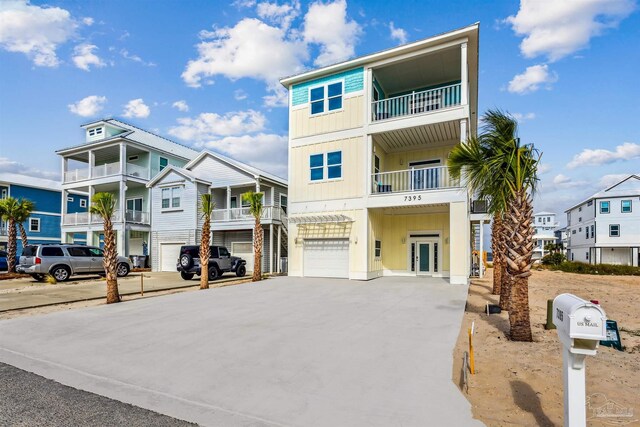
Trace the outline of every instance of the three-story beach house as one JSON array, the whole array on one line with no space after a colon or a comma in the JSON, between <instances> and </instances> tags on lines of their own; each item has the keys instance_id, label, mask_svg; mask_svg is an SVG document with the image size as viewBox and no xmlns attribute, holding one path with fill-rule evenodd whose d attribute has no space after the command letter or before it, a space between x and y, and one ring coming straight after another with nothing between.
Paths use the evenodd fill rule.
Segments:
<instances>
[{"instance_id":1,"label":"three-story beach house","mask_svg":"<svg viewBox=\"0 0 640 427\"><path fill-rule=\"evenodd\" d=\"M408 275L448 277L451 283L467 283L471 268L472 229L480 229L473 222L487 220L485 213L475 214L468 190L450 175L446 164L450 149L477 131L479 24L470 26L412 43L282 79L282 83L289 91L289 275L351 278L364 280L386 275ZM484 204L478 202L479 212L484 211Z\"/></svg>"},{"instance_id":2,"label":"three-story beach house","mask_svg":"<svg viewBox=\"0 0 640 427\"><path fill-rule=\"evenodd\" d=\"M62 157L62 190L64 199L73 191L86 192L90 198L97 192L112 192L117 200L117 209L113 219L116 236L118 253L123 256L140 255L148 255L151 229L150 204L150 191L146 186L152 177L171 165L182 167L198 155L197 151L118 120L114 119L104 119L83 125L85 139L83 143L56 151ZM85 211L81 212L70 212L63 203L62 218L62 242L73 242L80 234L89 245L101 245L103 238L103 228L102 219Z\"/></svg>"},{"instance_id":3,"label":"three-story beach house","mask_svg":"<svg viewBox=\"0 0 640 427\"><path fill-rule=\"evenodd\" d=\"M559 225L556 219L556 214L552 212L541 211L533 215L533 219L535 232L533 239L535 244L532 257L533 260L539 260L549 253L549 251L545 250L545 246L549 244L556 244L558 239L555 233Z\"/></svg>"},{"instance_id":4,"label":"three-story beach house","mask_svg":"<svg viewBox=\"0 0 640 427\"><path fill-rule=\"evenodd\" d=\"M640 175L634 175L629 176L612 186L594 194L566 211L567 217L567 256L569 260L584 262L592 264L615 264L640 266Z\"/></svg>"},{"instance_id":5,"label":"three-story beach house","mask_svg":"<svg viewBox=\"0 0 640 427\"><path fill-rule=\"evenodd\" d=\"M146 186L151 189L152 243L151 248L152 270L157 271L175 271L181 245L196 245L200 243L203 219L201 209L201 195L210 193L215 204L211 220L212 244L224 246L235 256L243 257L247 262L247 270L252 271L254 267L253 241L254 217L250 214L248 205L241 196L250 191L263 192L263 211L261 219L264 235L262 272L286 272L287 242L287 183L284 179L217 153L204 151L183 167L169 166L152 179Z\"/></svg>"}]
</instances>

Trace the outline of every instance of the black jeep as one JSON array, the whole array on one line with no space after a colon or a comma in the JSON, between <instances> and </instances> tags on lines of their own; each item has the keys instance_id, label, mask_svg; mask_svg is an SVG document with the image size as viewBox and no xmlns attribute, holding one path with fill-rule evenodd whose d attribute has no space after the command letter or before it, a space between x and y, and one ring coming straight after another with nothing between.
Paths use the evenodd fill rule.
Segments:
<instances>
[{"instance_id":1,"label":"black jeep","mask_svg":"<svg viewBox=\"0 0 640 427\"><path fill-rule=\"evenodd\" d=\"M211 281L215 280L226 272L233 272L239 277L243 277L246 273L246 261L238 257L231 256L226 247L220 246L210 246L210 254L208 272L208 276ZM191 280L196 275L201 275L200 254L199 256L200 245L187 245L181 247L177 265L177 269L184 280Z\"/></svg>"}]
</instances>

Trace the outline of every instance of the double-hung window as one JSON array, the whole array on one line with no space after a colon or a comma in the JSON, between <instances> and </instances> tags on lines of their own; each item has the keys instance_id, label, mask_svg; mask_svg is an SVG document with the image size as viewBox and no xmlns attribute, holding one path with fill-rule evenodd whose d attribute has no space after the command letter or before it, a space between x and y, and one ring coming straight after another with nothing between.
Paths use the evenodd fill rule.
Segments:
<instances>
[{"instance_id":1,"label":"double-hung window","mask_svg":"<svg viewBox=\"0 0 640 427\"><path fill-rule=\"evenodd\" d=\"M311 115L319 114L330 111L342 109L343 98L343 82L341 81L311 88L309 92L311 107Z\"/></svg>"},{"instance_id":2,"label":"double-hung window","mask_svg":"<svg viewBox=\"0 0 640 427\"><path fill-rule=\"evenodd\" d=\"M161 194L162 192L162 209L179 208L181 204L181 187L172 187L168 188L163 188Z\"/></svg>"},{"instance_id":3,"label":"double-hung window","mask_svg":"<svg viewBox=\"0 0 640 427\"><path fill-rule=\"evenodd\" d=\"M374 256L377 258L380 258L381 256L381 241L379 240L375 240Z\"/></svg>"},{"instance_id":4,"label":"double-hung window","mask_svg":"<svg viewBox=\"0 0 640 427\"><path fill-rule=\"evenodd\" d=\"M628 213L632 212L632 200L622 200L621 203L621 212L624 213Z\"/></svg>"},{"instance_id":5,"label":"double-hung window","mask_svg":"<svg viewBox=\"0 0 640 427\"><path fill-rule=\"evenodd\" d=\"M40 232L40 218L30 218L29 225L29 231L32 232Z\"/></svg>"},{"instance_id":6,"label":"double-hung window","mask_svg":"<svg viewBox=\"0 0 640 427\"><path fill-rule=\"evenodd\" d=\"M310 170L310 181L321 181L329 178L329 180L342 178L342 151L335 151L333 152L315 154L311 155L309 160Z\"/></svg>"},{"instance_id":7,"label":"double-hung window","mask_svg":"<svg viewBox=\"0 0 640 427\"><path fill-rule=\"evenodd\" d=\"M600 213L603 214L609 214L610 212L610 202L608 201L601 201L600 204Z\"/></svg>"},{"instance_id":8,"label":"double-hung window","mask_svg":"<svg viewBox=\"0 0 640 427\"><path fill-rule=\"evenodd\" d=\"M619 237L620 235L620 225L618 224L610 224L609 227L609 236L612 237Z\"/></svg>"},{"instance_id":9,"label":"double-hung window","mask_svg":"<svg viewBox=\"0 0 640 427\"><path fill-rule=\"evenodd\" d=\"M590 228L590 234L591 238L594 238L595 230L595 225L591 225Z\"/></svg>"},{"instance_id":10,"label":"double-hung window","mask_svg":"<svg viewBox=\"0 0 640 427\"><path fill-rule=\"evenodd\" d=\"M337 179L342 177L342 154L340 150L335 152L331 152L327 153L327 167L328 171L327 175L328 179Z\"/></svg>"},{"instance_id":11,"label":"double-hung window","mask_svg":"<svg viewBox=\"0 0 640 427\"><path fill-rule=\"evenodd\" d=\"M324 154L316 154L310 156L310 177L311 181L318 181L324 179Z\"/></svg>"},{"instance_id":12,"label":"double-hung window","mask_svg":"<svg viewBox=\"0 0 640 427\"><path fill-rule=\"evenodd\" d=\"M168 166L168 159L163 157L160 157L159 160L159 170L161 171L166 167Z\"/></svg>"},{"instance_id":13,"label":"double-hung window","mask_svg":"<svg viewBox=\"0 0 640 427\"><path fill-rule=\"evenodd\" d=\"M589 239L589 227L585 227L586 235L585 237L587 238L585 239Z\"/></svg>"}]
</instances>

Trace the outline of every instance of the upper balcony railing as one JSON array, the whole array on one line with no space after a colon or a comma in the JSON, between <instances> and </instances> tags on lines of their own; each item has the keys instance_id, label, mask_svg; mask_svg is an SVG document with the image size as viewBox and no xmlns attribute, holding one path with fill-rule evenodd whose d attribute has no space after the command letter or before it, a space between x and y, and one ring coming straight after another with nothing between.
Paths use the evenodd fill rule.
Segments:
<instances>
[{"instance_id":1,"label":"upper balcony railing","mask_svg":"<svg viewBox=\"0 0 640 427\"><path fill-rule=\"evenodd\" d=\"M76 213L71 213L63 215L63 225L68 226L95 224L103 224L103 219L98 215L87 212L78 212ZM126 222L145 224L150 224L150 216L149 212L126 210L125 213L125 218ZM112 217L112 222L121 222L121 217L120 210L116 210Z\"/></svg>"},{"instance_id":2,"label":"upper balcony railing","mask_svg":"<svg viewBox=\"0 0 640 427\"><path fill-rule=\"evenodd\" d=\"M213 211L211 220L216 222L227 221L242 221L253 220L254 218L250 212L248 207L241 207L243 208L220 209L214 209ZM270 206L264 206L261 218L263 220L278 220L282 221L286 217L283 211L280 207Z\"/></svg>"},{"instance_id":3,"label":"upper balcony railing","mask_svg":"<svg viewBox=\"0 0 640 427\"><path fill-rule=\"evenodd\" d=\"M461 104L461 85L459 83L438 88L416 92L372 102L372 122L432 112L459 105Z\"/></svg>"},{"instance_id":4,"label":"upper balcony railing","mask_svg":"<svg viewBox=\"0 0 640 427\"><path fill-rule=\"evenodd\" d=\"M4 225L0 225L0 236L6 236L8 232L7 226L3 224Z\"/></svg>"},{"instance_id":5,"label":"upper balcony railing","mask_svg":"<svg viewBox=\"0 0 640 427\"><path fill-rule=\"evenodd\" d=\"M92 171L91 178L99 178L118 175L121 173L120 168L120 162L113 162L94 166ZM64 182L67 183L75 182L89 179L89 168L81 168L68 171L64 173ZM127 163L126 166L126 175L145 179L149 179L149 169L135 164Z\"/></svg>"},{"instance_id":6,"label":"upper balcony railing","mask_svg":"<svg viewBox=\"0 0 640 427\"><path fill-rule=\"evenodd\" d=\"M460 187L460 182L450 176L448 168L445 166L403 170L398 171L374 173L371 177L372 181L372 194L382 194L406 192L413 192L444 189L455 188Z\"/></svg>"}]
</instances>

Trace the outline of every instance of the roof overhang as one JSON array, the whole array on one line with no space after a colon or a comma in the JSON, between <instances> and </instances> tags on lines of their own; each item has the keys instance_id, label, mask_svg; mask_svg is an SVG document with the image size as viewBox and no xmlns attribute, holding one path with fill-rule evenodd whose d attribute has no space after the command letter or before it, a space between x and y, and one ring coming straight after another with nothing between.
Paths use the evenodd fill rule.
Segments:
<instances>
[{"instance_id":1,"label":"roof overhang","mask_svg":"<svg viewBox=\"0 0 640 427\"><path fill-rule=\"evenodd\" d=\"M354 220L345 215L339 214L318 214L320 215L296 216L289 216L288 221L293 224L302 225L329 224L350 223Z\"/></svg>"}]
</instances>

